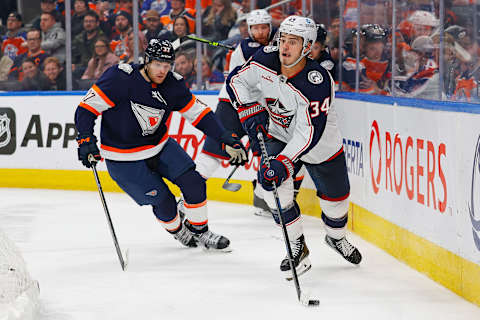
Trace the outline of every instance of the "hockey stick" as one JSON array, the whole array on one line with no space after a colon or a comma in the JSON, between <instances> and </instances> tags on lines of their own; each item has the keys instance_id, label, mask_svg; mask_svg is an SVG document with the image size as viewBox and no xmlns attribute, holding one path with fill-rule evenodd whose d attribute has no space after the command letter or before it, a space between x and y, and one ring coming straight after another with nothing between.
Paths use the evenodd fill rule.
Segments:
<instances>
[{"instance_id":1,"label":"hockey stick","mask_svg":"<svg viewBox=\"0 0 480 320\"><path fill-rule=\"evenodd\" d=\"M205 43L211 46L220 47L230 50L235 50L235 47L229 45L223 44L219 42L211 41L207 39L197 37L193 35L187 35L186 38L204 43Z\"/></svg>"},{"instance_id":2,"label":"hockey stick","mask_svg":"<svg viewBox=\"0 0 480 320\"><path fill-rule=\"evenodd\" d=\"M282 1L281 1L277 3L272 4L262 9L269 11L267 10L269 10L285 4L294 1L292 0L284 0Z\"/></svg>"},{"instance_id":3,"label":"hockey stick","mask_svg":"<svg viewBox=\"0 0 480 320\"><path fill-rule=\"evenodd\" d=\"M109 212L101 185L97 172L96 167L97 162L92 154L89 154L88 159L91 164L92 170L93 171L98 190L100 197L105 213L111 234L116 250L123 272L126 270L128 262L128 249L125 255L126 257L124 261L124 259L119 245L113 225Z\"/></svg>"},{"instance_id":4,"label":"hockey stick","mask_svg":"<svg viewBox=\"0 0 480 320\"><path fill-rule=\"evenodd\" d=\"M294 282L296 288L297 296L299 302L306 306L319 306L320 301L316 299L309 299L308 295L302 294L300 286L296 269L294 265L292 251L286 226L283 219L282 215L282 211L277 189L276 183L273 181L273 192L280 222L282 228L283 238L286 246L289 263L291 269ZM270 167L270 162L262 132L258 132L257 135L264 162L269 169Z\"/></svg>"},{"instance_id":5,"label":"hockey stick","mask_svg":"<svg viewBox=\"0 0 480 320\"><path fill-rule=\"evenodd\" d=\"M229 181L230 179L239 167L239 165L236 165L231 172L227 178L222 186L222 188L229 191L236 192L241 189L242 185L238 183L230 183Z\"/></svg>"}]
</instances>

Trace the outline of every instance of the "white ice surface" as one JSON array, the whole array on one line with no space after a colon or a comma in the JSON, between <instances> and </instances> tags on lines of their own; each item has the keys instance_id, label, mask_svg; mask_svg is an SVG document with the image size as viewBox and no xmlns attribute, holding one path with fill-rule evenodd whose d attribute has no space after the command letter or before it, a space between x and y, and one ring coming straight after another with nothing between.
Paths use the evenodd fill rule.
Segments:
<instances>
[{"instance_id":1,"label":"white ice surface","mask_svg":"<svg viewBox=\"0 0 480 320\"><path fill-rule=\"evenodd\" d=\"M19 189L0 189L0 226L22 251L32 277L40 282L42 310L41 320L138 319L272 319L329 319L337 320L378 319L463 319L480 320L480 309L353 234L348 237L362 252L364 259L360 267L351 266L323 242L324 233L320 220L308 216L303 220L313 268L300 278L302 289L321 301L319 308L306 308L297 302L293 283L283 279L278 266L285 253L281 232L271 219L253 216L254 207L209 201L209 218L211 229L230 238L234 249L232 253L207 253L199 249L184 248L167 233L155 219L149 207L139 207L125 194L107 193L106 197L121 247L130 251L129 267L125 273L121 271L97 192L85 192Z\"/></svg>"}]
</instances>

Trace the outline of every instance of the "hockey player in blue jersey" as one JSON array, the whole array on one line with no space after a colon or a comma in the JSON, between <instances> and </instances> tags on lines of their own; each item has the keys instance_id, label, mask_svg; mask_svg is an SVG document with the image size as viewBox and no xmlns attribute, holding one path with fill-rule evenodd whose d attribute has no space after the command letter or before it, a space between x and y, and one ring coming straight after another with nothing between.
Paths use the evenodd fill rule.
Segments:
<instances>
[{"instance_id":1,"label":"hockey player in blue jersey","mask_svg":"<svg viewBox=\"0 0 480 320\"><path fill-rule=\"evenodd\" d=\"M79 133L77 141L79 145L78 153L79 159L86 167L90 167L89 155L93 155L96 161L105 158L108 172L120 187L140 205L151 205L156 218L161 222L166 230L185 246L194 247L199 244L208 249L228 251L230 242L226 237L213 233L208 226L205 181L195 169L194 162L175 140L168 137L169 118L173 111L178 111L197 128L223 145L232 163L241 163L247 160L246 152L240 140L224 129L211 110L197 99L187 88L182 77L171 70L174 59L174 50L171 43L166 40L151 39L145 52L145 65L119 64L108 69L82 99L75 113L75 123ZM170 191L163 178L168 179L179 187L183 195L184 201L182 211L186 214L183 222L178 212L174 195ZM97 138L93 135L94 121L101 114L101 153L97 146Z\"/></svg>"},{"instance_id":2,"label":"hockey player in blue jersey","mask_svg":"<svg viewBox=\"0 0 480 320\"><path fill-rule=\"evenodd\" d=\"M326 230L326 243L353 264L360 264L361 258L360 251L347 241L346 234L349 188L349 182L341 138L337 125L337 117L334 104L334 83L329 73L316 62L307 57L316 38L316 28L312 19L298 16L290 16L283 21L279 28L280 38L278 47L268 46L259 51L243 66L231 72L227 80L227 90L233 105L237 107L240 120L251 141L257 140L257 132L263 132L270 158L270 168L263 165L258 173L258 178L264 190L264 199L272 210L276 209L275 199L273 195L273 182L276 183L284 221L290 238L295 267L299 276L312 268L308 258L309 252L304 237L300 209L294 200L293 175L304 165L309 173L316 187L322 210L322 217ZM292 278L289 262L287 258L281 262L280 268L285 274L288 280ZM263 94L262 100L257 100L258 96L251 93L255 89L260 89ZM278 225L279 221L278 213L273 216Z\"/></svg>"}]
</instances>

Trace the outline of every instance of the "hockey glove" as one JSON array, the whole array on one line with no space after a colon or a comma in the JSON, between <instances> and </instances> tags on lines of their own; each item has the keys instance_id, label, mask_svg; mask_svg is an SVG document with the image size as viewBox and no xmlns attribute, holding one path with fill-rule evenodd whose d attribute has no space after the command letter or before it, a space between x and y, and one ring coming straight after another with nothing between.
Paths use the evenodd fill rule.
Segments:
<instances>
[{"instance_id":1,"label":"hockey glove","mask_svg":"<svg viewBox=\"0 0 480 320\"><path fill-rule=\"evenodd\" d=\"M97 140L95 136L86 134L88 135L79 135L77 139L78 146L78 158L82 163L85 167L90 168L92 165L89 159L89 154L93 155L95 161L100 161L101 157L100 152L96 144Z\"/></svg>"},{"instance_id":2,"label":"hockey glove","mask_svg":"<svg viewBox=\"0 0 480 320\"><path fill-rule=\"evenodd\" d=\"M229 162L232 165L245 165L248 161L248 157L247 152L245 148L240 140L236 134L227 131L221 136L221 141L225 150L230 157Z\"/></svg>"},{"instance_id":3,"label":"hockey glove","mask_svg":"<svg viewBox=\"0 0 480 320\"><path fill-rule=\"evenodd\" d=\"M251 143L251 148L254 154L259 154L261 153L258 142L256 137L258 131L263 131L264 134L267 134L267 130L269 115L265 108L257 102L253 102L255 103L251 103L240 105L237 110L242 126L248 135L250 139Z\"/></svg>"},{"instance_id":4,"label":"hockey glove","mask_svg":"<svg viewBox=\"0 0 480 320\"><path fill-rule=\"evenodd\" d=\"M283 155L279 155L270 161L270 169L264 163L260 169L260 173L261 183L263 188L268 191L273 191L273 183L274 181L277 187L284 181L293 175L294 169L294 165L292 161L287 157Z\"/></svg>"}]
</instances>

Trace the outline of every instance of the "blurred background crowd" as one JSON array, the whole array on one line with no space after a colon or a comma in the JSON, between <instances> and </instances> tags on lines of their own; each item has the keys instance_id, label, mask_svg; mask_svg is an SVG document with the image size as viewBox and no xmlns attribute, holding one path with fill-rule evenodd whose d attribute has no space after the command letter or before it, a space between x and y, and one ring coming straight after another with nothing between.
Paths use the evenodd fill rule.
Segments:
<instances>
[{"instance_id":1,"label":"blurred background crowd","mask_svg":"<svg viewBox=\"0 0 480 320\"><path fill-rule=\"evenodd\" d=\"M219 89L223 83L231 51L195 41L186 36L192 35L228 45L235 46L249 34L245 16L253 9L274 7L268 10L273 19L273 27L277 27L284 18L292 14L305 15L313 18L320 27L312 58L320 59L320 53L326 51L331 55L334 65L331 71L339 91L438 100L480 102L478 84L480 77L479 46L478 39L480 23L477 12L480 8L476 0L291 0L107 0L48 0L2 0L0 7L0 37L1 41L0 62L0 90L10 91L23 90L86 90L109 67L118 63L142 62L143 51L150 38L169 39L176 49L175 71L181 74L192 89L213 90Z\"/></svg>"}]
</instances>

